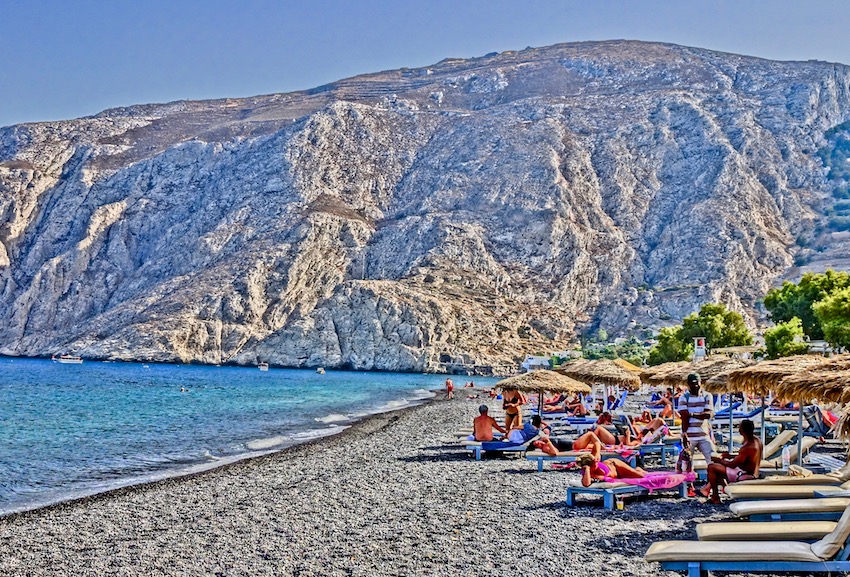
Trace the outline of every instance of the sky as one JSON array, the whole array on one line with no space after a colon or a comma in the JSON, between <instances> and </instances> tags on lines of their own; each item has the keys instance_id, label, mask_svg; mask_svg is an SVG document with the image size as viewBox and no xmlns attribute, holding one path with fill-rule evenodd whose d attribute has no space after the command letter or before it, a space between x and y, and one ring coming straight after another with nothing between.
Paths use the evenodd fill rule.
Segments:
<instances>
[{"instance_id":1,"label":"sky","mask_svg":"<svg viewBox=\"0 0 850 577\"><path fill-rule=\"evenodd\" d=\"M845 0L705 0L304 0L0 0L0 127L23 122L77 118L118 106L179 100L250 96L306 89L360 74L405 67L427 66L448 57L476 57L492 52L578 41L621 39L660 41L779 60L821 60L850 64L850 43L846 32L850 23L850 3Z\"/></svg>"}]
</instances>

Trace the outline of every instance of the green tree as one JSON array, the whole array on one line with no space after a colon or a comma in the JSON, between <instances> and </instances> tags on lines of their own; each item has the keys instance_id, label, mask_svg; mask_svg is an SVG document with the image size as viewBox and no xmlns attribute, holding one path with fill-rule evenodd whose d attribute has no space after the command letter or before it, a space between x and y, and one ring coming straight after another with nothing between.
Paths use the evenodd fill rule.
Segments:
<instances>
[{"instance_id":1,"label":"green tree","mask_svg":"<svg viewBox=\"0 0 850 577\"><path fill-rule=\"evenodd\" d=\"M693 351L693 346L691 342L687 342L682 339L682 326L669 327L662 328L657 338L658 342L649 352L648 365L657 365L666 362L679 361L688 359Z\"/></svg>"},{"instance_id":2,"label":"green tree","mask_svg":"<svg viewBox=\"0 0 850 577\"><path fill-rule=\"evenodd\" d=\"M850 288L843 288L831 294L813 305L814 312L823 330L824 337L833 347L850 348Z\"/></svg>"},{"instance_id":3,"label":"green tree","mask_svg":"<svg viewBox=\"0 0 850 577\"><path fill-rule=\"evenodd\" d=\"M739 313L729 310L721 303L709 303L702 306L699 312L690 315L684 319L680 335L683 342L688 342L695 337L701 336L706 338L706 345L712 349L723 347L748 345L753 342L753 338L746 326L742 317Z\"/></svg>"},{"instance_id":4,"label":"green tree","mask_svg":"<svg viewBox=\"0 0 850 577\"><path fill-rule=\"evenodd\" d=\"M774 322L778 324L790 321L794 316L801 320L803 332L812 339L823 339L825 335L822 325L813 308L814 303L822 300L838 290L850 287L850 275L845 272L837 272L833 270L828 270L824 273L807 273L803 275L799 283L784 282L781 288L773 289L766 294L764 304Z\"/></svg>"},{"instance_id":5,"label":"green tree","mask_svg":"<svg viewBox=\"0 0 850 577\"><path fill-rule=\"evenodd\" d=\"M773 359L788 356L807 353L808 349L808 344L800 341L804 335L801 320L796 317L792 317L789 321L779 324L775 327L765 331L765 345L768 358Z\"/></svg>"}]
</instances>

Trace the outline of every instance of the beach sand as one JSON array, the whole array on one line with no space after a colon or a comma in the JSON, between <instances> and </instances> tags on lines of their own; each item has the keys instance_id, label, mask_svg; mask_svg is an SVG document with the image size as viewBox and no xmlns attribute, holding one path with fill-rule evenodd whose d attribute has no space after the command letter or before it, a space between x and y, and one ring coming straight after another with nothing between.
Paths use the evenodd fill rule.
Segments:
<instances>
[{"instance_id":1,"label":"beach sand","mask_svg":"<svg viewBox=\"0 0 850 577\"><path fill-rule=\"evenodd\" d=\"M379 576L400 575L457 576L507 575L548 577L569 575L648 576L663 574L658 565L645 562L642 556L651 542L662 539L695 539L694 521L730 517L726 509L662 496L627 502L625 511L607 511L595 503L568 509L564 503L566 481L579 473L552 469L538 474L535 465L519 457L472 460L454 441L453 432L472 423L480 400L438 400L415 408L376 416L358 424L339 435L199 474L116 491L0 519L0 575L145 575L282 575Z\"/></svg>"}]
</instances>

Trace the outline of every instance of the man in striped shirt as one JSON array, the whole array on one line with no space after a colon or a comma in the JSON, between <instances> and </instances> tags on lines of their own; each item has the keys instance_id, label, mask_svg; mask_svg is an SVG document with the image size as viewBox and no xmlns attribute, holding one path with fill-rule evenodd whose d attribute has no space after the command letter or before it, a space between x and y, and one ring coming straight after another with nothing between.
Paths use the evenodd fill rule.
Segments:
<instances>
[{"instance_id":1,"label":"man in striped shirt","mask_svg":"<svg viewBox=\"0 0 850 577\"><path fill-rule=\"evenodd\" d=\"M692 373L687 376L688 391L680 396L677 409L681 413L683 437L689 441L692 450L701 452L704 456L707 464L712 462L712 454L714 447L712 438L710 421L714 414L712 395L700 392L701 380L698 373Z\"/></svg>"}]
</instances>

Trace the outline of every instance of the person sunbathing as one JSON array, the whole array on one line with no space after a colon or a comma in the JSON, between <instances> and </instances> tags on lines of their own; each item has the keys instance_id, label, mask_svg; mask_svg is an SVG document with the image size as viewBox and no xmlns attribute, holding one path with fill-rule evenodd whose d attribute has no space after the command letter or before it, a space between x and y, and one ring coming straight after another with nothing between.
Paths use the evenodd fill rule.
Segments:
<instances>
[{"instance_id":1,"label":"person sunbathing","mask_svg":"<svg viewBox=\"0 0 850 577\"><path fill-rule=\"evenodd\" d=\"M573 400L564 404L564 412L571 414L573 416L587 416L587 410L582 401L581 397L577 394L573 399Z\"/></svg>"},{"instance_id":2,"label":"person sunbathing","mask_svg":"<svg viewBox=\"0 0 850 577\"><path fill-rule=\"evenodd\" d=\"M601 425L613 425L613 418L609 412L605 411L597 418L596 424Z\"/></svg>"},{"instance_id":3,"label":"person sunbathing","mask_svg":"<svg viewBox=\"0 0 850 577\"><path fill-rule=\"evenodd\" d=\"M478 441L492 441L494 438L493 433L493 429L505 434L506 430L499 425L495 419L488 414L488 407L485 403L479 406L479 416L473 420L473 440Z\"/></svg>"},{"instance_id":4,"label":"person sunbathing","mask_svg":"<svg viewBox=\"0 0 850 577\"><path fill-rule=\"evenodd\" d=\"M633 468L626 463L618 459L613 458L602 461L590 455L582 455L576 461L578 465L582 467L582 485L586 487L590 486L594 480L599 481L610 481L618 479L637 478L642 478L646 477L647 473L643 468Z\"/></svg>"},{"instance_id":5,"label":"person sunbathing","mask_svg":"<svg viewBox=\"0 0 850 577\"><path fill-rule=\"evenodd\" d=\"M729 454L724 452L720 457L712 457L712 462L707 467L708 483L699 491L703 496L708 498L711 493L711 503L720 505L719 488L721 483L732 483L756 478L759 473L759 468L762 458L763 449L760 440L754 436L754 423L749 419L741 421L738 432L744 437L745 442L740 448L737 455L731 460Z\"/></svg>"},{"instance_id":6,"label":"person sunbathing","mask_svg":"<svg viewBox=\"0 0 850 577\"><path fill-rule=\"evenodd\" d=\"M647 403L647 407L661 409L658 415L661 418L673 418L677 416L676 412L673 405L673 397L672 390L668 389L656 402Z\"/></svg>"}]
</instances>

